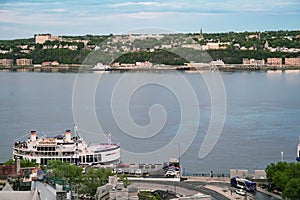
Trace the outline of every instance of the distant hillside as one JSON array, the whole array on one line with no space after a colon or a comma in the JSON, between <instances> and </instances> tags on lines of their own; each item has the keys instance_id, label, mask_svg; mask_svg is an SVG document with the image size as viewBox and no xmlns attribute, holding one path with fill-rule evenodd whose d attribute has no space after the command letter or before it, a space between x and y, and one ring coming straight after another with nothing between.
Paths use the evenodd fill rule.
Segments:
<instances>
[{"instance_id":1,"label":"distant hillside","mask_svg":"<svg viewBox=\"0 0 300 200\"><path fill-rule=\"evenodd\" d=\"M289 57L300 57L300 31L266 31L264 32L245 32L237 33L233 32L225 33L215 33L163 34L140 35L136 34L128 35L108 35L98 36L94 35L76 36L51 36L47 39L37 42L35 38L11 40L0 40L0 59L6 58L9 59L28 58L32 59L32 64L40 64L47 61L57 61L64 64L81 64L89 53L96 51L101 51L102 55L99 57L105 57L104 63L109 64L112 62L130 63L148 61L158 64L181 65L186 62L191 61L197 61L203 51L207 52L213 60L221 59L228 64L237 64L242 63L243 58L265 59L272 57L284 58ZM121 57L115 55L122 55Z\"/></svg>"}]
</instances>

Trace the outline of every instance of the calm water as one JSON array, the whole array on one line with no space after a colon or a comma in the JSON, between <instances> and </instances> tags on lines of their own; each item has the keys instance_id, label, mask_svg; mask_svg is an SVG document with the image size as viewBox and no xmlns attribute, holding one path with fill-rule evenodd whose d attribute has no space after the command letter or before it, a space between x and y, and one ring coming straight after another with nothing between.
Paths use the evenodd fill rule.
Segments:
<instances>
[{"instance_id":1,"label":"calm water","mask_svg":"<svg viewBox=\"0 0 300 200\"><path fill-rule=\"evenodd\" d=\"M156 80L138 88L133 92L123 88L124 94L112 103L111 99L117 98L113 92L120 84L120 80L125 74L121 73L93 74L88 74L89 80L101 77L94 90L95 102L88 102L77 105L81 109L87 111L95 107L95 116L105 133L111 132L114 138L121 143L122 149L129 152L144 153L160 150L172 141L180 127L188 135L196 128L197 134L186 152L182 148L186 142L184 138L177 144L172 146L174 156L182 152L181 161L186 172L208 172L212 170L216 172L228 173L231 168L247 169L251 171L255 169L263 169L271 162L278 162L281 158L281 151L284 151L283 161L295 161L297 144L300 133L300 74L298 70L294 72L247 72L221 73L225 88L227 103L227 110L224 127L218 141L210 153L203 159L198 158L199 150L209 126L209 122L212 115L210 94L201 75L197 74L181 74L190 84L192 88L187 88L178 78L178 74L173 72L159 73L126 73L128 86L136 80ZM33 129L43 132L57 132L72 128L74 122L73 118L72 99L74 83L77 74L46 73L4 73L0 74L0 150L0 163L8 160L12 155L11 143ZM163 120L163 125L153 137L141 138L137 135L133 136L126 134L120 124L129 120L121 115L117 115L117 119L113 116L112 107L115 112L122 113L127 109L133 122L140 127L144 127L154 122L160 126ZM94 121L89 116L81 115L81 120L86 120L84 125L78 127L83 137L90 142L95 142L102 137L87 126ZM178 96L186 95L185 90L192 90L197 98L199 104L194 104L189 95L183 97L187 103L182 106ZM167 158L149 155L144 157L142 162L159 163ZM191 114L181 126L182 108ZM140 162L133 156L123 157L123 162ZM164 111L152 116L148 114L149 109L154 111L163 107ZM173 91L167 86L158 84L166 81L179 90ZM192 114L195 109L200 109L200 121ZM209 72L205 74L213 78L217 73ZM82 98L88 98L88 94L82 91ZM130 96L127 105L126 94ZM88 83L83 87L89 87Z\"/></svg>"}]
</instances>

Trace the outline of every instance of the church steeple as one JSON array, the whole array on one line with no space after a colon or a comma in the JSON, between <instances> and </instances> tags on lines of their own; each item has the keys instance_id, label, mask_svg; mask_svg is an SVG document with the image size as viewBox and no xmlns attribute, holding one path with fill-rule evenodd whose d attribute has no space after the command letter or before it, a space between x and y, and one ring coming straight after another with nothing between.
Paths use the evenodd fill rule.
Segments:
<instances>
[{"instance_id":1,"label":"church steeple","mask_svg":"<svg viewBox=\"0 0 300 200\"><path fill-rule=\"evenodd\" d=\"M200 41L204 39L202 28L200 30L199 39L198 40Z\"/></svg>"},{"instance_id":2,"label":"church steeple","mask_svg":"<svg viewBox=\"0 0 300 200\"><path fill-rule=\"evenodd\" d=\"M267 49L269 48L269 45L267 39L264 45L264 48Z\"/></svg>"}]
</instances>

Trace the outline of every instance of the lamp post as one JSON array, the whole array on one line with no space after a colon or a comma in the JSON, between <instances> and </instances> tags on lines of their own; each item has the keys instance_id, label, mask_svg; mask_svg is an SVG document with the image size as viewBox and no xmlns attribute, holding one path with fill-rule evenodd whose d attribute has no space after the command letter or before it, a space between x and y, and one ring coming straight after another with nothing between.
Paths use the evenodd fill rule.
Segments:
<instances>
[{"instance_id":1,"label":"lamp post","mask_svg":"<svg viewBox=\"0 0 300 200\"><path fill-rule=\"evenodd\" d=\"M283 162L283 151L281 151L281 162Z\"/></svg>"}]
</instances>

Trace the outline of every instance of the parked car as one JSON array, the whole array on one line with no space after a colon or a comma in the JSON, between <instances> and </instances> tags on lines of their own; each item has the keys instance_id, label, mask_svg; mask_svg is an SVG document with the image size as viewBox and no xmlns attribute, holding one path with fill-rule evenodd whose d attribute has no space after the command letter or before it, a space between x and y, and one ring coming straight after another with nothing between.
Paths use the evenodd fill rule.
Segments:
<instances>
[{"instance_id":1,"label":"parked car","mask_svg":"<svg viewBox=\"0 0 300 200\"><path fill-rule=\"evenodd\" d=\"M242 196L245 196L246 194L246 193L243 189L239 189L235 191L237 195L238 194Z\"/></svg>"},{"instance_id":2,"label":"parked car","mask_svg":"<svg viewBox=\"0 0 300 200\"><path fill-rule=\"evenodd\" d=\"M173 170L169 170L165 173L165 177L169 177L173 178L178 176L179 175L179 171Z\"/></svg>"},{"instance_id":3,"label":"parked car","mask_svg":"<svg viewBox=\"0 0 300 200\"><path fill-rule=\"evenodd\" d=\"M117 168L117 174L122 174L123 172L123 170L119 168L118 170Z\"/></svg>"},{"instance_id":4,"label":"parked car","mask_svg":"<svg viewBox=\"0 0 300 200\"><path fill-rule=\"evenodd\" d=\"M142 170L140 169L136 169L136 172L135 173L137 176L141 176L142 174Z\"/></svg>"},{"instance_id":5,"label":"parked car","mask_svg":"<svg viewBox=\"0 0 300 200\"><path fill-rule=\"evenodd\" d=\"M134 169L130 169L129 172L130 175L134 175L135 174L135 170Z\"/></svg>"},{"instance_id":6,"label":"parked car","mask_svg":"<svg viewBox=\"0 0 300 200\"><path fill-rule=\"evenodd\" d=\"M149 176L149 173L147 169L145 169L142 171L142 175L145 176Z\"/></svg>"}]
</instances>

